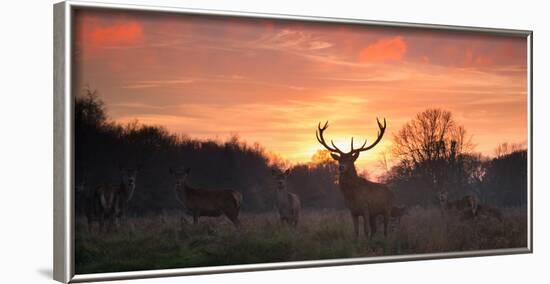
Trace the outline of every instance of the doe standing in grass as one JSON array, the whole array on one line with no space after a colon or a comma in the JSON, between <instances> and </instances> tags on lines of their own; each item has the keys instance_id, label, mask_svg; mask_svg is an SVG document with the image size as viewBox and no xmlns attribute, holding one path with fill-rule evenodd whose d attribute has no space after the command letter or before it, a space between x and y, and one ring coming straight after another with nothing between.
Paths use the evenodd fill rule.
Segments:
<instances>
[{"instance_id":1,"label":"doe standing in grass","mask_svg":"<svg viewBox=\"0 0 550 284\"><path fill-rule=\"evenodd\" d=\"M233 190L204 189L191 187L188 183L188 178L190 171L189 167L185 170L177 170L169 169L170 173L175 176L176 180L175 190L177 199L193 217L194 224L198 224L198 220L200 216L219 217L217 216L225 215L237 228L240 227L239 213L242 202L242 195L240 192Z\"/></svg>"},{"instance_id":2,"label":"doe standing in grass","mask_svg":"<svg viewBox=\"0 0 550 284\"><path fill-rule=\"evenodd\" d=\"M287 223L295 227L297 226L299 219L300 212L301 206L300 198L296 194L288 192L287 187L287 178L289 174L289 169L284 172L277 169L272 169L272 174L276 180L276 206L280 215L280 219L282 223Z\"/></svg>"},{"instance_id":3,"label":"doe standing in grass","mask_svg":"<svg viewBox=\"0 0 550 284\"><path fill-rule=\"evenodd\" d=\"M109 227L113 225L119 226L121 219L124 219L130 201L134 195L136 184L137 169L121 169L121 179L120 184L106 184L96 187L94 191L86 195L87 202L83 205L88 221L88 227L90 231L94 220L99 221L100 231L104 231L106 222Z\"/></svg>"}]
</instances>

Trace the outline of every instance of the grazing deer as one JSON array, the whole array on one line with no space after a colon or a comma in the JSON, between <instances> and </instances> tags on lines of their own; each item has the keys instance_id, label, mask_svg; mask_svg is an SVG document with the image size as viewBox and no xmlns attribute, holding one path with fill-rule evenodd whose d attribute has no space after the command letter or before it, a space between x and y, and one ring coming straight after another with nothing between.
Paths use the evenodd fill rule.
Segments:
<instances>
[{"instance_id":1,"label":"grazing deer","mask_svg":"<svg viewBox=\"0 0 550 284\"><path fill-rule=\"evenodd\" d=\"M200 189L192 187L188 184L188 179L190 170L188 167L185 171L169 169L169 172L176 177L175 191L177 200L184 206L188 214L192 215L194 224L198 224L199 216L220 217L223 213L237 228L240 227L240 222L238 218L240 209L242 202L242 195L240 192L232 190L224 190Z\"/></svg>"},{"instance_id":2,"label":"grazing deer","mask_svg":"<svg viewBox=\"0 0 550 284\"><path fill-rule=\"evenodd\" d=\"M464 220L468 220L473 219L479 216L491 217L496 219L502 222L502 214L500 210L496 208L486 205L480 204L478 199L474 196L470 195L467 195L460 199L452 201L448 201L448 193L444 191L439 193L440 206L442 211L442 214L444 217L446 212L453 211L460 214L460 219L464 221Z\"/></svg>"},{"instance_id":3,"label":"grazing deer","mask_svg":"<svg viewBox=\"0 0 550 284\"><path fill-rule=\"evenodd\" d=\"M132 169L121 169L121 180L119 185L107 184L96 187L94 191L88 196L88 200L85 205L85 210L88 221L88 227L91 232L92 221L96 220L99 222L100 232L104 230L105 222L109 225L116 224L117 226L120 224L120 220L125 217L128 204L134 195L138 170Z\"/></svg>"},{"instance_id":4,"label":"grazing deer","mask_svg":"<svg viewBox=\"0 0 550 284\"><path fill-rule=\"evenodd\" d=\"M332 147L327 144L323 136L323 132L328 128L328 120L322 128L320 123L316 132L316 137L319 143L327 149L334 160L338 161L339 167L339 186L345 200L345 204L351 213L356 239L359 235L358 224L359 217L363 217L363 223L365 236L370 237L376 233L376 217L382 214L384 223L384 236L387 236L388 225L395 198L394 194L386 185L373 182L358 176L354 163L357 159L361 152L369 150L376 146L383 137L386 127L386 123L385 118L383 126L377 118L379 130L377 139L370 145L366 146L367 142L366 140L360 148L354 150L353 136L351 140L351 150L346 153L342 151L331 141ZM369 226L371 233L369 236Z\"/></svg>"},{"instance_id":5,"label":"grazing deer","mask_svg":"<svg viewBox=\"0 0 550 284\"><path fill-rule=\"evenodd\" d=\"M277 183L276 194L276 206L278 210L281 222L283 223L287 223L292 226L296 227L298 223L301 205L300 198L296 194L288 192L287 187L287 178L289 173L289 169L283 172L277 169L272 169L272 174L275 178Z\"/></svg>"},{"instance_id":6,"label":"grazing deer","mask_svg":"<svg viewBox=\"0 0 550 284\"><path fill-rule=\"evenodd\" d=\"M476 201L475 206L475 210L469 210L468 211L469 207L462 211L461 220L468 220L475 219L479 217L494 218L501 222L503 221L502 216L502 212L498 209L488 205L480 204ZM467 196L462 199L462 203L466 203L466 206L472 206L470 202L470 196Z\"/></svg>"}]
</instances>

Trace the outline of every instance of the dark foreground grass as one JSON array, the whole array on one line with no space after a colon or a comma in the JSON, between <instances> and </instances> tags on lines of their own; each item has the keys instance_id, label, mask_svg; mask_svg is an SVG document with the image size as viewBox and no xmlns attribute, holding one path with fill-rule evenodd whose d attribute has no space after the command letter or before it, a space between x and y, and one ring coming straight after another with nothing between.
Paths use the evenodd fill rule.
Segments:
<instances>
[{"instance_id":1,"label":"dark foreground grass","mask_svg":"<svg viewBox=\"0 0 550 284\"><path fill-rule=\"evenodd\" d=\"M86 226L79 220L76 227L75 253L76 269L77 274L177 268L308 260L314 260L393 255L525 247L527 243L527 220L524 209L505 209L503 222L489 218L484 218L472 221L460 221L455 218L449 218L444 221L437 210L417 208L401 219L401 225L394 224L394 228L387 239L383 239L381 223L378 232L371 240L366 240L362 233L359 240L355 240L352 233L351 219L347 211L309 211L303 212L298 228L295 229L279 224L276 214L242 214L243 227L238 231L225 218L203 218L198 226L181 225L179 216L169 216L129 219L126 224L117 230L106 233L88 232Z\"/></svg>"}]
</instances>

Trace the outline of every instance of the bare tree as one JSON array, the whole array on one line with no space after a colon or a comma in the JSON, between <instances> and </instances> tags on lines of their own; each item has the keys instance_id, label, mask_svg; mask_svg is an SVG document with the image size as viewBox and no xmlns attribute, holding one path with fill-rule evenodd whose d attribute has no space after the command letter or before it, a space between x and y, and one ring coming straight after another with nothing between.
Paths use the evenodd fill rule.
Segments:
<instances>
[{"instance_id":1,"label":"bare tree","mask_svg":"<svg viewBox=\"0 0 550 284\"><path fill-rule=\"evenodd\" d=\"M474 147L467 136L465 128L457 123L453 118L451 112L439 109L428 109L416 115L416 117L404 125L393 137L394 142L393 153L400 160L402 165L409 169L413 169L422 176L427 186L434 191L447 191L459 176L455 174L460 171L460 158Z\"/></svg>"}]
</instances>

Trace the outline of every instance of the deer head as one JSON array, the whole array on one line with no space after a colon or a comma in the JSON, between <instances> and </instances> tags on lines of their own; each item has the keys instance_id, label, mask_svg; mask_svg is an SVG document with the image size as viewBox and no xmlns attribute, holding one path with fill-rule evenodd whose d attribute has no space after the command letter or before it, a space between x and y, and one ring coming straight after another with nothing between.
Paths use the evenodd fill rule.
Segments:
<instances>
[{"instance_id":1,"label":"deer head","mask_svg":"<svg viewBox=\"0 0 550 284\"><path fill-rule=\"evenodd\" d=\"M101 205L105 211L109 212L112 210L114 210L115 204L115 192L113 191L105 191L107 192L102 192L101 196L100 194L100 199Z\"/></svg>"},{"instance_id":2,"label":"deer head","mask_svg":"<svg viewBox=\"0 0 550 284\"><path fill-rule=\"evenodd\" d=\"M183 186L189 174L191 169L190 168L182 169L175 169L170 168L169 171L170 174L174 176L176 180L175 182L175 186L176 190L177 190Z\"/></svg>"},{"instance_id":3,"label":"deer head","mask_svg":"<svg viewBox=\"0 0 550 284\"><path fill-rule=\"evenodd\" d=\"M448 202L448 192L446 191L439 191L437 194L438 199L439 203L442 208L445 208Z\"/></svg>"},{"instance_id":4,"label":"deer head","mask_svg":"<svg viewBox=\"0 0 550 284\"><path fill-rule=\"evenodd\" d=\"M332 140L330 141L331 145L327 144L323 136L324 131L328 128L328 120L321 128L321 124L319 122L318 128L316 132L316 136L319 143L325 147L330 153L331 157L339 163L339 172L342 174L347 172L351 169L355 170L354 164L361 152L369 150L376 146L381 140L385 132L386 126L386 121L384 117L383 124L377 118L377 122L379 129L378 135L376 140L371 144L367 147L367 140L365 140L363 144L360 148L354 149L354 141L352 136L351 141L351 147L350 151L346 153L342 151L336 146Z\"/></svg>"},{"instance_id":5,"label":"deer head","mask_svg":"<svg viewBox=\"0 0 550 284\"><path fill-rule=\"evenodd\" d=\"M287 171L282 172L281 170L277 169L272 169L272 174L276 180L277 188L278 191L285 190L286 190L286 181L288 176L290 172L290 169L285 170Z\"/></svg>"},{"instance_id":6,"label":"deer head","mask_svg":"<svg viewBox=\"0 0 550 284\"><path fill-rule=\"evenodd\" d=\"M131 191L135 190L136 179L138 171L137 169L123 169L125 168L121 169L121 182Z\"/></svg>"}]
</instances>

